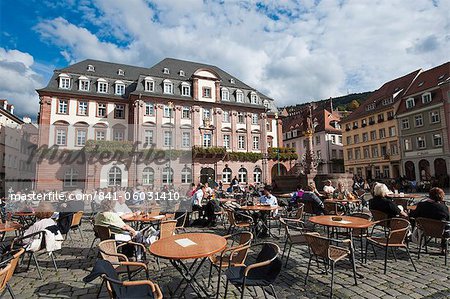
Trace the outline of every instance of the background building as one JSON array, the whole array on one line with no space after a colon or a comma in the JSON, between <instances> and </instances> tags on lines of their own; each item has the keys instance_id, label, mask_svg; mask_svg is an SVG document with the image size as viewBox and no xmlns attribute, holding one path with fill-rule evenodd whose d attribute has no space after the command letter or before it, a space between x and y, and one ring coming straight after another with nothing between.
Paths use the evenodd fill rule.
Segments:
<instances>
[{"instance_id":1,"label":"background building","mask_svg":"<svg viewBox=\"0 0 450 299\"><path fill-rule=\"evenodd\" d=\"M445 105L450 100L448 89L450 66L450 62L444 64L423 72L422 71L403 97L397 111L397 117L399 130L400 142L402 149L402 173L408 180L422 182L427 182L436 181L433 185L448 186L449 181L448 169L450 169L450 153L448 133L448 118L446 122Z\"/></svg>"},{"instance_id":2,"label":"background building","mask_svg":"<svg viewBox=\"0 0 450 299\"><path fill-rule=\"evenodd\" d=\"M194 147L194 160L178 158L164 165L154 165L134 163L130 166L112 161L106 164L93 163L62 165L57 169L45 160L37 166L37 189L64 189L143 185L151 187L165 185L188 186L192 182L221 180L227 185L235 175L243 183L271 182L270 172L274 163L267 158L267 148L280 146L281 124L273 100L233 76L214 66L168 58L149 68L145 68L92 60L86 60L60 70L56 70L47 87L38 90L41 99L39 117L40 131L40 145L57 145L62 149L77 149L98 144L107 148L139 141L139 150L158 149L177 155L175 151L191 151Z\"/></svg>"}]
</instances>

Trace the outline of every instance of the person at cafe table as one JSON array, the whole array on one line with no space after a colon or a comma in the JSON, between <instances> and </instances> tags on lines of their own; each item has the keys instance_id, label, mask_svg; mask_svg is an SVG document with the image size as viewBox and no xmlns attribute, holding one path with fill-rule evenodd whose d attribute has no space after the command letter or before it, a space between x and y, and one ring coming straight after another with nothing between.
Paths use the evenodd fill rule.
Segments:
<instances>
[{"instance_id":1,"label":"person at cafe table","mask_svg":"<svg viewBox=\"0 0 450 299\"><path fill-rule=\"evenodd\" d=\"M125 192L121 191L117 192L117 200L114 207L114 212L118 214L121 218L126 220L127 219L131 218L137 215L137 213L133 213L131 209L128 207L126 203Z\"/></svg>"},{"instance_id":2,"label":"person at cafe table","mask_svg":"<svg viewBox=\"0 0 450 299\"><path fill-rule=\"evenodd\" d=\"M325 186L323 187L323 191L326 197L330 197L335 191L335 189L332 185L332 184L331 180L327 180L325 183Z\"/></svg>"},{"instance_id":3,"label":"person at cafe table","mask_svg":"<svg viewBox=\"0 0 450 299\"><path fill-rule=\"evenodd\" d=\"M387 214L388 218L401 217L407 218L408 214L399 206L394 203L387 195L392 193L385 184L379 183L375 183L373 190L373 198L369 200L369 208L372 210L376 210Z\"/></svg>"}]
</instances>

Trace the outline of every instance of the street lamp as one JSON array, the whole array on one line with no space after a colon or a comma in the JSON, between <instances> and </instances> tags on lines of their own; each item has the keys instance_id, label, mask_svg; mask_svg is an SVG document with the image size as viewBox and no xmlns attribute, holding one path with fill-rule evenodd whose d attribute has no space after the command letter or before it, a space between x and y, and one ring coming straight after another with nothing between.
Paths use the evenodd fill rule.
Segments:
<instances>
[{"instance_id":1,"label":"street lamp","mask_svg":"<svg viewBox=\"0 0 450 299\"><path fill-rule=\"evenodd\" d=\"M168 103L169 113L170 132L169 153L169 177L168 181L169 185L173 185L173 172L171 166L171 154L173 138L173 130L172 121L173 109L174 105L173 102L169 101Z\"/></svg>"}]
</instances>

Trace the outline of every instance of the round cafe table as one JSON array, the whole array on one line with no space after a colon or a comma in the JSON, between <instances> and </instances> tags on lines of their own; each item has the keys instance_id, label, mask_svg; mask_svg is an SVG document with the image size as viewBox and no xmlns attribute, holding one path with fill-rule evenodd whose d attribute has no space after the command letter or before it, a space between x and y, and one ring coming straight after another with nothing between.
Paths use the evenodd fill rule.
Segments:
<instances>
[{"instance_id":1,"label":"round cafe table","mask_svg":"<svg viewBox=\"0 0 450 299\"><path fill-rule=\"evenodd\" d=\"M185 233L164 238L157 241L152 244L149 249L150 253L160 258L169 259L172 265L179 271L183 278L171 295L174 297L180 287L185 280L187 284L180 294L183 294L189 285L200 298L203 292L207 298L211 298L211 294L203 288L197 280L197 274L208 257L225 249L227 242L225 238L218 235L207 233ZM188 266L182 261L187 260L194 260L192 264ZM198 263L197 267L194 266Z\"/></svg>"},{"instance_id":2,"label":"round cafe table","mask_svg":"<svg viewBox=\"0 0 450 299\"><path fill-rule=\"evenodd\" d=\"M255 231L258 226L258 224L259 223L261 227L260 233L264 231L267 231L268 235L273 236L271 237L277 238L277 236L271 234L271 232L270 228L268 224L267 214L271 212L276 210L281 209L281 207L268 205L257 204L255 205L250 205L242 206L238 209L253 212L261 212L263 216L259 217L258 216L258 223L256 223L255 224ZM259 236L259 233L254 236L257 237Z\"/></svg>"},{"instance_id":3,"label":"round cafe table","mask_svg":"<svg viewBox=\"0 0 450 299\"><path fill-rule=\"evenodd\" d=\"M0 223L0 240L3 241L6 234L6 232L16 231L22 228L22 226L21 224L16 222L8 221L8 223Z\"/></svg>"},{"instance_id":4,"label":"round cafe table","mask_svg":"<svg viewBox=\"0 0 450 299\"><path fill-rule=\"evenodd\" d=\"M353 229L368 229L373 223L372 221L362 218L350 216L321 215L319 216L313 216L308 219L311 223L321 225L326 227L328 236L329 238L329 228L340 228L347 229L349 233L348 234L351 241L351 254L354 261L355 259L354 253L353 236L353 232L352 234ZM361 261L363 261L363 249L361 246ZM333 218L342 218L339 221L333 220Z\"/></svg>"},{"instance_id":5,"label":"round cafe table","mask_svg":"<svg viewBox=\"0 0 450 299\"><path fill-rule=\"evenodd\" d=\"M133 226L142 228L145 223L152 223L156 222L158 223L167 219L173 216L173 214L158 215L154 215L140 214L142 215L138 215L125 219L125 221L134 223Z\"/></svg>"}]
</instances>

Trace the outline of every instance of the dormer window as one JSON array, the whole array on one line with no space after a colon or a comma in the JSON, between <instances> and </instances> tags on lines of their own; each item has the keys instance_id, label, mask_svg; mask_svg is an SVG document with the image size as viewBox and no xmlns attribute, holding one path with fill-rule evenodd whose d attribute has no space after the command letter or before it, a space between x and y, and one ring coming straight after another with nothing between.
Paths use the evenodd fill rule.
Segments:
<instances>
[{"instance_id":1,"label":"dormer window","mask_svg":"<svg viewBox=\"0 0 450 299\"><path fill-rule=\"evenodd\" d=\"M145 91L150 92L154 92L155 84L154 79L150 77L146 77L144 80L144 87Z\"/></svg>"},{"instance_id":2,"label":"dormer window","mask_svg":"<svg viewBox=\"0 0 450 299\"><path fill-rule=\"evenodd\" d=\"M108 91L108 84L106 80L102 78L101 78L97 80L97 92L100 93L107 93Z\"/></svg>"},{"instance_id":3,"label":"dormer window","mask_svg":"<svg viewBox=\"0 0 450 299\"><path fill-rule=\"evenodd\" d=\"M388 99L383 99L382 101L382 105L385 106L392 104L394 101L394 99L392 98L386 98Z\"/></svg>"},{"instance_id":4,"label":"dormer window","mask_svg":"<svg viewBox=\"0 0 450 299\"><path fill-rule=\"evenodd\" d=\"M184 77L185 76L185 72L182 70L179 71L179 76Z\"/></svg>"},{"instance_id":5,"label":"dormer window","mask_svg":"<svg viewBox=\"0 0 450 299\"><path fill-rule=\"evenodd\" d=\"M164 74L170 74L170 72L168 68L164 68L163 71Z\"/></svg>"},{"instance_id":6,"label":"dormer window","mask_svg":"<svg viewBox=\"0 0 450 299\"><path fill-rule=\"evenodd\" d=\"M372 104L368 104L366 107L366 111L370 111L375 109L376 105L376 103L370 103Z\"/></svg>"},{"instance_id":7,"label":"dormer window","mask_svg":"<svg viewBox=\"0 0 450 299\"><path fill-rule=\"evenodd\" d=\"M424 93L422 96L422 103L427 104L425 103L430 103L432 100L431 93Z\"/></svg>"},{"instance_id":8,"label":"dormer window","mask_svg":"<svg viewBox=\"0 0 450 299\"><path fill-rule=\"evenodd\" d=\"M240 102L240 103L244 102L244 95L242 91L241 90L237 90L236 93L236 102Z\"/></svg>"},{"instance_id":9,"label":"dormer window","mask_svg":"<svg viewBox=\"0 0 450 299\"><path fill-rule=\"evenodd\" d=\"M221 93L221 95L222 101L229 101L229 90L226 88L222 88Z\"/></svg>"},{"instance_id":10,"label":"dormer window","mask_svg":"<svg viewBox=\"0 0 450 299\"><path fill-rule=\"evenodd\" d=\"M87 71L90 72L95 72L95 67L92 65L88 65L87 67Z\"/></svg>"},{"instance_id":11,"label":"dormer window","mask_svg":"<svg viewBox=\"0 0 450 299\"><path fill-rule=\"evenodd\" d=\"M89 91L90 83L89 79L88 78L84 76L80 76L79 79L79 90L82 91Z\"/></svg>"},{"instance_id":12,"label":"dormer window","mask_svg":"<svg viewBox=\"0 0 450 299\"><path fill-rule=\"evenodd\" d=\"M256 93L254 92L252 92L251 95L251 104L258 104L258 97Z\"/></svg>"},{"instance_id":13,"label":"dormer window","mask_svg":"<svg viewBox=\"0 0 450 299\"><path fill-rule=\"evenodd\" d=\"M413 108L415 106L415 102L414 98L408 98L406 101L406 108L409 109Z\"/></svg>"},{"instance_id":14,"label":"dormer window","mask_svg":"<svg viewBox=\"0 0 450 299\"><path fill-rule=\"evenodd\" d=\"M173 84L169 79L168 81L167 79L163 81L163 92L166 94L173 94Z\"/></svg>"},{"instance_id":15,"label":"dormer window","mask_svg":"<svg viewBox=\"0 0 450 299\"><path fill-rule=\"evenodd\" d=\"M182 96L190 96L191 94L191 88L190 84L186 82L182 82L181 85L181 92Z\"/></svg>"},{"instance_id":16,"label":"dormer window","mask_svg":"<svg viewBox=\"0 0 450 299\"><path fill-rule=\"evenodd\" d=\"M235 79L233 78L231 78L230 81L231 84L235 84Z\"/></svg>"},{"instance_id":17,"label":"dormer window","mask_svg":"<svg viewBox=\"0 0 450 299\"><path fill-rule=\"evenodd\" d=\"M122 69L118 69L117 75L118 74L120 76L124 76L124 71Z\"/></svg>"},{"instance_id":18,"label":"dormer window","mask_svg":"<svg viewBox=\"0 0 450 299\"><path fill-rule=\"evenodd\" d=\"M121 95L125 94L125 84L121 81L116 81L115 84L115 94L117 95Z\"/></svg>"},{"instance_id":19,"label":"dormer window","mask_svg":"<svg viewBox=\"0 0 450 299\"><path fill-rule=\"evenodd\" d=\"M59 88L62 89L70 89L70 85L71 81L69 75L65 74L60 74L59 77Z\"/></svg>"}]
</instances>

